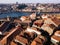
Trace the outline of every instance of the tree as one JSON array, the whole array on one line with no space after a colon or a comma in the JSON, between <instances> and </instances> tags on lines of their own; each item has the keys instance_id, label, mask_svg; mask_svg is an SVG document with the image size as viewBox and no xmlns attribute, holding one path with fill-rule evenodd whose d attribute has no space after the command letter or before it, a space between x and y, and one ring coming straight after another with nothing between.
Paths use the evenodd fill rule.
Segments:
<instances>
[{"instance_id":1,"label":"tree","mask_svg":"<svg viewBox=\"0 0 60 45\"><path fill-rule=\"evenodd\" d=\"M19 9L23 9L27 7L28 6L24 4L20 4L17 8Z\"/></svg>"},{"instance_id":2,"label":"tree","mask_svg":"<svg viewBox=\"0 0 60 45\"><path fill-rule=\"evenodd\" d=\"M37 10L36 7L32 7L32 10Z\"/></svg>"}]
</instances>

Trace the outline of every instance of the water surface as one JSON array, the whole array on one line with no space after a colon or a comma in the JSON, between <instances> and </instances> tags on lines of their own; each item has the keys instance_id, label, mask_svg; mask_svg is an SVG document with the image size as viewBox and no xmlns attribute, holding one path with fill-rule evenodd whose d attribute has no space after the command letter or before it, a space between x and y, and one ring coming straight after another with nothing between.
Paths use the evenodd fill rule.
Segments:
<instances>
[{"instance_id":1,"label":"water surface","mask_svg":"<svg viewBox=\"0 0 60 45\"><path fill-rule=\"evenodd\" d=\"M8 16L11 17L16 17L23 16L30 15L32 13L22 12L11 12L7 13L4 13L0 14L0 18L4 18Z\"/></svg>"}]
</instances>

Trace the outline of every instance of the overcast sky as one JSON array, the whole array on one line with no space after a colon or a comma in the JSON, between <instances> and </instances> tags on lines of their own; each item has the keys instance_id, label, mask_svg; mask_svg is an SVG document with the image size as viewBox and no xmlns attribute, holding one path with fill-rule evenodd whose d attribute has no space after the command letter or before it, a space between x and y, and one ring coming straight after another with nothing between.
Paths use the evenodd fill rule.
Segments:
<instances>
[{"instance_id":1,"label":"overcast sky","mask_svg":"<svg viewBox=\"0 0 60 45\"><path fill-rule=\"evenodd\" d=\"M60 0L0 0L0 3L17 3L15 2L24 3L60 3Z\"/></svg>"}]
</instances>

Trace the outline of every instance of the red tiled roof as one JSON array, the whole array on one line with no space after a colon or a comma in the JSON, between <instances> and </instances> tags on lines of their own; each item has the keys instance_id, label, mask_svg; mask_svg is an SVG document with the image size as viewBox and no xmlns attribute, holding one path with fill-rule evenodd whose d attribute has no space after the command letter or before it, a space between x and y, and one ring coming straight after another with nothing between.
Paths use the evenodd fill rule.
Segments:
<instances>
[{"instance_id":1,"label":"red tiled roof","mask_svg":"<svg viewBox=\"0 0 60 45\"><path fill-rule=\"evenodd\" d=\"M41 27L43 23L43 21L41 20L37 20L33 23L36 25L40 26Z\"/></svg>"},{"instance_id":2,"label":"red tiled roof","mask_svg":"<svg viewBox=\"0 0 60 45\"><path fill-rule=\"evenodd\" d=\"M60 31L56 31L54 35L51 37L58 41L60 41Z\"/></svg>"},{"instance_id":3,"label":"red tiled roof","mask_svg":"<svg viewBox=\"0 0 60 45\"><path fill-rule=\"evenodd\" d=\"M24 44L28 44L28 40L27 39L20 36L16 36L16 40L18 40L18 41L23 43Z\"/></svg>"},{"instance_id":4,"label":"red tiled roof","mask_svg":"<svg viewBox=\"0 0 60 45\"><path fill-rule=\"evenodd\" d=\"M53 35L52 38L53 38L58 41L60 41L60 37L58 36Z\"/></svg>"},{"instance_id":5,"label":"red tiled roof","mask_svg":"<svg viewBox=\"0 0 60 45\"><path fill-rule=\"evenodd\" d=\"M60 34L60 31L57 31L54 33L59 34Z\"/></svg>"},{"instance_id":6,"label":"red tiled roof","mask_svg":"<svg viewBox=\"0 0 60 45\"><path fill-rule=\"evenodd\" d=\"M60 20L56 18L53 18L52 20L55 24L60 25Z\"/></svg>"}]
</instances>

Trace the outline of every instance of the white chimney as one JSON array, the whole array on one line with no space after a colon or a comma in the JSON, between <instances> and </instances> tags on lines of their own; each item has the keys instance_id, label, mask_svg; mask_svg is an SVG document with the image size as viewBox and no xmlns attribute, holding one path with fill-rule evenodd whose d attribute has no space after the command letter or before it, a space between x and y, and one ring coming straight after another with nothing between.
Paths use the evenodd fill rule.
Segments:
<instances>
[{"instance_id":1,"label":"white chimney","mask_svg":"<svg viewBox=\"0 0 60 45\"><path fill-rule=\"evenodd\" d=\"M8 15L7 17L7 21L10 21L10 19Z\"/></svg>"}]
</instances>

